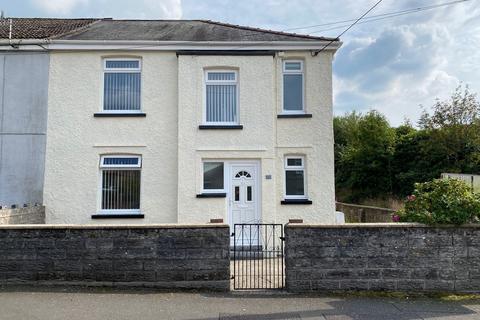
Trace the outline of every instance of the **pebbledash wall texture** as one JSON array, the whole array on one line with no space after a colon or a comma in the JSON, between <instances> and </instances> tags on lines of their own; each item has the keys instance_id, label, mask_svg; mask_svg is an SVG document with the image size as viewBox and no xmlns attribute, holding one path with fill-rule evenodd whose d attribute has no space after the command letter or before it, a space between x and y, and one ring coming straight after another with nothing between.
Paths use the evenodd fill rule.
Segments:
<instances>
[{"instance_id":1,"label":"pebbledash wall texture","mask_svg":"<svg viewBox=\"0 0 480 320\"><path fill-rule=\"evenodd\" d=\"M285 255L287 290L293 292L367 290L422 292L480 292L480 226L450 227L429 227L413 224L351 224L334 226L291 224L285 227L286 242Z\"/></svg>"},{"instance_id":2,"label":"pebbledash wall texture","mask_svg":"<svg viewBox=\"0 0 480 320\"><path fill-rule=\"evenodd\" d=\"M197 199L195 195L202 192L202 159L247 160L260 160L261 218L264 223L286 223L289 218L299 217L310 223L334 223L335 202L334 197L334 169L332 107L332 52L324 52L313 57L309 52L298 52L285 52L283 56L202 56L180 55L178 62L178 111L178 221L184 223L200 223L208 219L220 217L229 222L227 198L209 198ZM198 125L202 123L202 100L204 87L203 82L205 70L226 68L239 70L240 120L243 130L198 130ZM288 119L276 118L282 111L282 64L284 59L295 59L304 61L305 69L305 112L312 114L312 118ZM281 205L284 195L284 161L285 155L305 155L306 163L306 186L308 198L313 201L312 205ZM266 180L265 175L271 175L274 179Z\"/></svg>"},{"instance_id":3,"label":"pebbledash wall texture","mask_svg":"<svg viewBox=\"0 0 480 320\"><path fill-rule=\"evenodd\" d=\"M202 188L202 160L214 159L229 160L256 160L260 162L261 218L264 222L286 223L289 218L302 218L309 223L334 223L334 178L332 110L332 52L325 51L313 57L308 51L287 51L281 56L211 56L177 55L173 52L156 52L140 51L111 53L106 51L72 52L51 52L44 200L47 223L203 223L213 218L222 218L228 222L228 198L196 198ZM102 154L136 154L142 156L140 208L145 218L136 220L92 220L91 216L100 210L99 184L100 178L99 161ZM106 57L130 57L142 58L142 110L147 117L133 118L97 118L92 115L102 108L102 59ZM239 71L239 117L243 130L198 130L202 123L204 79L205 69L231 68ZM305 65L305 110L313 118L286 119L277 117L282 111L282 59L301 59ZM284 156L305 154L307 192L311 205L280 205L284 192Z\"/></svg>"},{"instance_id":4,"label":"pebbledash wall texture","mask_svg":"<svg viewBox=\"0 0 480 320\"><path fill-rule=\"evenodd\" d=\"M123 287L128 286L173 289L203 289L224 291L230 288L229 253L229 229L227 225L202 225L98 226L48 225L0 226L0 285L32 284L37 285L57 285L108 286Z\"/></svg>"}]
</instances>

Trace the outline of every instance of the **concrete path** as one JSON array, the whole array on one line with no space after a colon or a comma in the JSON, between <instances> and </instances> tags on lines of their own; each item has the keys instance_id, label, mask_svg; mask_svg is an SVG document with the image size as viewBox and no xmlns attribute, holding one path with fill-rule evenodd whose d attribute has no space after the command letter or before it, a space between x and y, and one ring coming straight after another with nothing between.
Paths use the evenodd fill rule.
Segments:
<instances>
[{"instance_id":1,"label":"concrete path","mask_svg":"<svg viewBox=\"0 0 480 320\"><path fill-rule=\"evenodd\" d=\"M396 299L390 298L330 297L285 295L254 295L191 293L172 293L101 291L68 292L64 291L46 292L22 291L0 291L0 320L46 319L51 320L63 319L82 320L132 319L147 320L151 319L226 320L284 320L289 319L328 320L333 319L340 320L363 319L368 320L385 319L389 320L438 319L480 319L480 301L448 302L432 299Z\"/></svg>"}]
</instances>

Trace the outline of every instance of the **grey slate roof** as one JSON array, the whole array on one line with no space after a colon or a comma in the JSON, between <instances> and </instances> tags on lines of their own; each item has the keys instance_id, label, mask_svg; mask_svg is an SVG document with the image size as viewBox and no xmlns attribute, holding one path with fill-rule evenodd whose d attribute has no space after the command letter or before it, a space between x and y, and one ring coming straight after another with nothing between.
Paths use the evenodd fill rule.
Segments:
<instances>
[{"instance_id":1,"label":"grey slate roof","mask_svg":"<svg viewBox=\"0 0 480 320\"><path fill-rule=\"evenodd\" d=\"M47 19L13 18L14 39L44 39L51 38L69 40L122 40L127 41L131 40L158 41L307 41L334 40L330 38L318 37L261 29L205 20L124 20L102 19ZM8 38L8 18L0 20L0 38Z\"/></svg>"}]
</instances>

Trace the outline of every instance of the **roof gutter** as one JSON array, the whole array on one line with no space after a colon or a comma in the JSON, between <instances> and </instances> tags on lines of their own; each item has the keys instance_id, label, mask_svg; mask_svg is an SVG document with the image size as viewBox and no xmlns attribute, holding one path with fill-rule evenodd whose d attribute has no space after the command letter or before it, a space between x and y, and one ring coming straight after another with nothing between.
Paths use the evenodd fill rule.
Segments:
<instances>
[{"instance_id":1,"label":"roof gutter","mask_svg":"<svg viewBox=\"0 0 480 320\"><path fill-rule=\"evenodd\" d=\"M15 49L11 47L12 40L7 39L0 39L0 50L32 50L34 47L37 51L40 44L45 50L85 50L89 51L96 50L123 50L142 51L146 50L157 51L199 50L285 50L319 50L332 41L317 40L299 41L195 41L142 41L134 40L130 41L120 40L70 40L48 39L28 39L14 40L14 44L19 47ZM339 41L335 41L330 44L326 50L335 51L343 44Z\"/></svg>"}]
</instances>

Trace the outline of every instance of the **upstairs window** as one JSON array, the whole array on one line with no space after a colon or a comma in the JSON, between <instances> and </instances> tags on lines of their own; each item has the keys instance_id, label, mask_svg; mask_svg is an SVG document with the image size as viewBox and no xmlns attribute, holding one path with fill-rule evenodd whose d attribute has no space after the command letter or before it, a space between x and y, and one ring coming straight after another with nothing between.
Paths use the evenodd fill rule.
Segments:
<instances>
[{"instance_id":1,"label":"upstairs window","mask_svg":"<svg viewBox=\"0 0 480 320\"><path fill-rule=\"evenodd\" d=\"M287 60L283 62L283 113L304 113L304 72L303 61L293 60Z\"/></svg>"},{"instance_id":2,"label":"upstairs window","mask_svg":"<svg viewBox=\"0 0 480 320\"><path fill-rule=\"evenodd\" d=\"M141 106L141 59L114 58L104 59L104 65L103 80L104 84L103 93L103 111L116 113L123 112L125 113L140 112Z\"/></svg>"},{"instance_id":3,"label":"upstairs window","mask_svg":"<svg viewBox=\"0 0 480 320\"><path fill-rule=\"evenodd\" d=\"M126 213L135 213L140 211L140 186L141 160L141 156L119 155L113 156L102 156L100 165L101 173L101 210L105 212L111 211L114 213L121 213L123 210Z\"/></svg>"},{"instance_id":4,"label":"upstairs window","mask_svg":"<svg viewBox=\"0 0 480 320\"><path fill-rule=\"evenodd\" d=\"M285 199L302 199L306 198L305 177L305 170L304 157L300 156L289 156L285 158Z\"/></svg>"},{"instance_id":5,"label":"upstairs window","mask_svg":"<svg viewBox=\"0 0 480 320\"><path fill-rule=\"evenodd\" d=\"M205 76L205 115L204 120L206 124L221 125L238 124L238 73L235 71L222 71L216 70L214 71L206 71Z\"/></svg>"}]
</instances>

